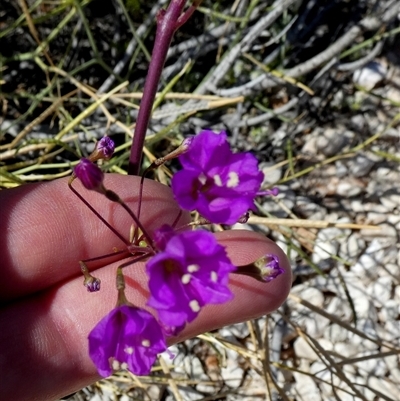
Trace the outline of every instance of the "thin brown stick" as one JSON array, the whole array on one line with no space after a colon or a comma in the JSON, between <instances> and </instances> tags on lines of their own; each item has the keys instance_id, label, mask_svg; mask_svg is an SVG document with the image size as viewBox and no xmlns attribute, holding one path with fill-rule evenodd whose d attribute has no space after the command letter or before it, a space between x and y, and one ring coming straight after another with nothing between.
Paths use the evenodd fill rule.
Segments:
<instances>
[{"instance_id":1,"label":"thin brown stick","mask_svg":"<svg viewBox=\"0 0 400 401\"><path fill-rule=\"evenodd\" d=\"M287 219L274 218L254 216L250 216L249 220L246 222L249 224L260 224L268 226L276 226L278 225L290 227L318 228L334 227L345 229L353 229L357 230L366 229L380 230L381 227L374 225L368 225L348 223L338 223L319 220Z\"/></svg>"}]
</instances>

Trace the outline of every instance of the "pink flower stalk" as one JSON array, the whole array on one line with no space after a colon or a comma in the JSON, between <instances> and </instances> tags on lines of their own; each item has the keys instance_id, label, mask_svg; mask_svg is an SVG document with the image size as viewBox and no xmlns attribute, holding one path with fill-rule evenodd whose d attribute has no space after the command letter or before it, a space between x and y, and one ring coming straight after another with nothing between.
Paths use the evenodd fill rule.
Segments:
<instances>
[{"instance_id":1,"label":"pink flower stalk","mask_svg":"<svg viewBox=\"0 0 400 401\"><path fill-rule=\"evenodd\" d=\"M153 51L146 79L139 111L136 122L135 130L132 142L131 152L129 161L128 174L133 175L138 175L140 170L141 161L145 136L152 110L153 104L170 43L172 39L174 32L188 20L198 6L201 4L202 0L193 0L191 5L187 10L183 12L187 0L171 0L167 9L161 9L157 16L157 28Z\"/></svg>"},{"instance_id":2,"label":"pink flower stalk","mask_svg":"<svg viewBox=\"0 0 400 401\"><path fill-rule=\"evenodd\" d=\"M82 158L79 163L75 166L74 171L75 176L80 180L85 188L89 190L93 190L103 192L103 184L104 174L98 166L87 159L86 158Z\"/></svg>"},{"instance_id":3,"label":"pink flower stalk","mask_svg":"<svg viewBox=\"0 0 400 401\"><path fill-rule=\"evenodd\" d=\"M103 158L107 160L111 158L114 152L115 148L115 144L113 140L109 137L108 136L104 136L104 137L100 139L101 140L97 142L96 147L97 151L101 154L102 154Z\"/></svg>"},{"instance_id":4,"label":"pink flower stalk","mask_svg":"<svg viewBox=\"0 0 400 401\"><path fill-rule=\"evenodd\" d=\"M122 305L114 309L98 323L94 329L89 333L89 355L96 366L100 375L104 377L110 376L112 372L121 369L127 369L135 375L145 375L149 374L158 354L166 350L167 346L161 327L153 316L148 312L142 309L135 307L126 305Z\"/></svg>"},{"instance_id":5,"label":"pink flower stalk","mask_svg":"<svg viewBox=\"0 0 400 401\"><path fill-rule=\"evenodd\" d=\"M157 310L160 321L170 332L175 334L182 329L186 323L194 320L204 305L224 303L232 299L233 295L228 287L229 273L236 269L227 256L225 249L217 242L213 234L202 230L185 232L172 235L163 227L163 232L159 243L163 245L163 250L147 262L147 273L149 277L149 287L151 295L147 305Z\"/></svg>"},{"instance_id":6,"label":"pink flower stalk","mask_svg":"<svg viewBox=\"0 0 400 401\"><path fill-rule=\"evenodd\" d=\"M234 154L230 149L225 131L218 134L211 131L205 130L193 139L189 149L178 158L184 168L173 176L171 185L175 198L182 208L188 210L196 210L212 223L234 224L250 209L254 209L254 199L263 181L263 174L258 168L258 161L251 153L240 153Z\"/></svg>"}]
</instances>

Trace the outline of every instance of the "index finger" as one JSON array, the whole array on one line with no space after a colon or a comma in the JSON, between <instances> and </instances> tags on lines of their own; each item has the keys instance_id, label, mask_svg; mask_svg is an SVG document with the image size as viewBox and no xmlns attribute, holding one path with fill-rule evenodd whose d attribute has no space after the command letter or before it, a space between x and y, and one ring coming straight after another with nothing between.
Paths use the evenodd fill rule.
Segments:
<instances>
[{"instance_id":1,"label":"index finger","mask_svg":"<svg viewBox=\"0 0 400 401\"><path fill-rule=\"evenodd\" d=\"M27 185L0 193L0 230L3 234L0 238L0 253L2 257L2 280L0 280L0 300L10 300L36 292L80 274L78 260L96 257L100 255L112 253L114 248L124 249L124 243L112 232L69 190L66 179L60 179L53 182ZM173 200L171 190L166 186L151 180L145 180L144 184L142 212L140 220L150 234L162 224L172 224L180 212L178 205ZM119 204L112 203L103 196L95 192L85 190L77 181L73 183L87 201L127 239L132 221L128 214L120 208ZM135 212L139 195L140 177L107 174L105 180L105 187L115 191ZM179 224L188 223L188 215L184 214Z\"/></svg>"}]
</instances>

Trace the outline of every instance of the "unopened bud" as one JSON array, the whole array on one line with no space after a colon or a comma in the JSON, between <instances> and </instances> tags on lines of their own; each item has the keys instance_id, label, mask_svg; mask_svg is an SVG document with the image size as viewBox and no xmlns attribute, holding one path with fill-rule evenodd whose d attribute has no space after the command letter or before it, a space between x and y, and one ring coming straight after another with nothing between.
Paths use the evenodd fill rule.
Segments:
<instances>
[{"instance_id":1,"label":"unopened bud","mask_svg":"<svg viewBox=\"0 0 400 401\"><path fill-rule=\"evenodd\" d=\"M105 136L99 140L96 144L96 148L95 149L89 157L88 159L93 162L94 162L101 159L108 160L112 157L115 149L115 144L113 140L109 137Z\"/></svg>"},{"instance_id":2,"label":"unopened bud","mask_svg":"<svg viewBox=\"0 0 400 401\"><path fill-rule=\"evenodd\" d=\"M112 156L114 152L115 148L115 144L113 140L107 136L104 136L96 145L97 151L103 154L105 159L110 159Z\"/></svg>"},{"instance_id":3,"label":"unopened bud","mask_svg":"<svg viewBox=\"0 0 400 401\"><path fill-rule=\"evenodd\" d=\"M88 292L96 292L100 290L100 286L101 280L91 275L86 265L83 261L79 262L81 269L81 270L84 276L84 286L87 288Z\"/></svg>"},{"instance_id":4,"label":"unopened bud","mask_svg":"<svg viewBox=\"0 0 400 401\"><path fill-rule=\"evenodd\" d=\"M96 292L100 290L100 288L101 280L95 277L90 275L84 279L84 286L87 288L88 292Z\"/></svg>"},{"instance_id":5,"label":"unopened bud","mask_svg":"<svg viewBox=\"0 0 400 401\"><path fill-rule=\"evenodd\" d=\"M249 276L254 278L259 281L264 282L269 282L273 280L280 275L284 273L284 269L280 267L279 262L277 255L273 254L266 254L254 262L247 265L238 266L237 270L232 273L236 274L240 274Z\"/></svg>"},{"instance_id":6,"label":"unopened bud","mask_svg":"<svg viewBox=\"0 0 400 401\"><path fill-rule=\"evenodd\" d=\"M180 146L182 149L182 153L186 152L190 147L192 143L195 136L191 135L184 139Z\"/></svg>"},{"instance_id":7,"label":"unopened bud","mask_svg":"<svg viewBox=\"0 0 400 401\"><path fill-rule=\"evenodd\" d=\"M188 151L191 145L194 138L194 136L190 136L186 138L185 138L179 146L178 148L168 154L167 155L155 160L150 167L155 168L163 164L167 161L171 160L180 156Z\"/></svg>"},{"instance_id":8,"label":"unopened bud","mask_svg":"<svg viewBox=\"0 0 400 401\"><path fill-rule=\"evenodd\" d=\"M86 158L82 158L79 163L75 166L74 171L74 175L81 181L83 185L86 189L91 190L97 191L104 194L104 189L103 184L104 174L98 166Z\"/></svg>"}]
</instances>

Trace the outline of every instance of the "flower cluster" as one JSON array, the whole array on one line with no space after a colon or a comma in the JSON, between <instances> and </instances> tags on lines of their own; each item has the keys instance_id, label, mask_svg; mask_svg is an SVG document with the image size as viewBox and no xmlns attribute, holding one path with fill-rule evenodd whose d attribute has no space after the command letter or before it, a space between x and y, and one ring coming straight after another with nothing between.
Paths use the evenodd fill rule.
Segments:
<instances>
[{"instance_id":1,"label":"flower cluster","mask_svg":"<svg viewBox=\"0 0 400 401\"><path fill-rule=\"evenodd\" d=\"M89 336L89 353L101 376L109 376L113 370L125 368L138 375L148 374L158 354L166 349L166 337L177 334L198 316L202 308L207 305L224 303L232 299L233 295L228 286L230 273L246 274L264 282L269 282L284 272L276 255L265 255L250 265L234 266L228 256L225 249L211 232L203 230L186 231L165 225L159 228L151 238L147 237L139 258L147 257L146 268L150 295L146 306L156 311L158 320L147 311L133 306L123 296L112 311L98 323ZM255 196L268 193L260 190L263 178L255 157L249 153L232 153L224 131L219 134L206 130L184 142L176 151L161 159L158 165L171 158L178 157L183 169L173 176L171 186L176 200L182 209L198 211L210 223L233 224L246 218L248 211L254 209ZM103 184L103 174L94 162L100 152L105 159L110 157L114 148L109 138L98 145L93 157L81 160L74 170L74 175L80 179L86 188L107 194ZM81 268L89 291L98 291L100 284L89 273L85 264L81 261ZM134 255L139 255L139 244L143 244L143 236L127 248ZM147 255L143 249L151 250Z\"/></svg>"}]
</instances>

